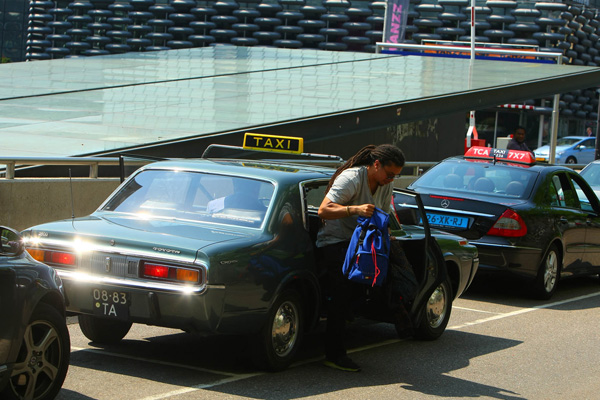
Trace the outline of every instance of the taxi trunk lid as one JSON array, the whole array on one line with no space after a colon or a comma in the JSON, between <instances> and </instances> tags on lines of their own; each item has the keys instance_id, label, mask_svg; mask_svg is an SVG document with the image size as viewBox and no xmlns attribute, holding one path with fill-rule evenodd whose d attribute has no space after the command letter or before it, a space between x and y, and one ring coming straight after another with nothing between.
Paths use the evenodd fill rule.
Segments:
<instances>
[{"instance_id":1,"label":"taxi trunk lid","mask_svg":"<svg viewBox=\"0 0 600 400\"><path fill-rule=\"evenodd\" d=\"M43 247L51 247L79 251L92 250L98 254L112 253L137 255L141 257L154 257L189 263L195 261L198 251L210 245L246 238L251 234L244 235L238 231L234 233L216 227L206 226L199 224L185 224L180 221L176 223L168 220L147 220L132 217L111 215L92 215L92 216L60 221L40 225L27 229L31 235L41 242Z\"/></svg>"}]
</instances>

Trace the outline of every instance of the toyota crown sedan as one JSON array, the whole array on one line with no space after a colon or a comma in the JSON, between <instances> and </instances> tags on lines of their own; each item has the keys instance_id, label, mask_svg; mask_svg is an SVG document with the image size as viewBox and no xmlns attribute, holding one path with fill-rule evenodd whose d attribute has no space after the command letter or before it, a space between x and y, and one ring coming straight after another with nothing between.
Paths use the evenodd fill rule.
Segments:
<instances>
[{"instance_id":1,"label":"toyota crown sedan","mask_svg":"<svg viewBox=\"0 0 600 400\"><path fill-rule=\"evenodd\" d=\"M598 199L588 184L578 173L566 167L546 164L537 164L529 152L496 149L484 147L471 147L464 157L451 157L434 166L408 187L421 194L430 225L464 237L478 247L481 273L507 273L530 281L531 294L540 299L548 299L554 294L560 278L578 275L594 275L600 273L600 205Z\"/></svg>"},{"instance_id":2,"label":"toyota crown sedan","mask_svg":"<svg viewBox=\"0 0 600 400\"><path fill-rule=\"evenodd\" d=\"M282 370L290 364L305 332L314 328L323 315L326 292L324 267L319 265L315 242L320 222L317 211L334 168L303 163L204 156L200 159L162 161L146 165L133 174L89 216L38 225L24 231L28 250L34 257L55 267L64 283L68 310L78 314L80 327L85 336L96 343L116 343L125 336L133 323L162 326L203 334L244 335L250 338L254 361L258 367L269 370ZM443 233L430 234L429 227L401 225L394 218L392 235L401 242L419 280L419 291L408 309L417 338L433 340L442 334L448 322L453 300L467 289L478 266L477 250L463 238ZM372 314L364 307L366 318L396 323L382 303ZM401 204L420 204L417 193L401 192ZM373 299L384 297L373 288ZM406 328L395 324L399 332Z\"/></svg>"}]
</instances>

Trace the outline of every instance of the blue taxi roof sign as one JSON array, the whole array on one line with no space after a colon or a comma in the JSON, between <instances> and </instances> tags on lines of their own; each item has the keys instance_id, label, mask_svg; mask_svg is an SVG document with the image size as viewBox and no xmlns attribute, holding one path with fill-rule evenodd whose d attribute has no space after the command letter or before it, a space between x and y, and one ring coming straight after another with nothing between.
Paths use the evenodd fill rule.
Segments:
<instances>
[{"instance_id":1,"label":"blue taxi roof sign","mask_svg":"<svg viewBox=\"0 0 600 400\"><path fill-rule=\"evenodd\" d=\"M536 161L531 152L525 151L505 149L498 149L489 147L473 146L467 150L464 157L469 159L492 160L504 161L514 163L529 165L535 164Z\"/></svg>"},{"instance_id":2,"label":"blue taxi roof sign","mask_svg":"<svg viewBox=\"0 0 600 400\"><path fill-rule=\"evenodd\" d=\"M244 137L243 148L246 149L284 153L303 154L303 138L298 137L271 135L246 132Z\"/></svg>"}]
</instances>

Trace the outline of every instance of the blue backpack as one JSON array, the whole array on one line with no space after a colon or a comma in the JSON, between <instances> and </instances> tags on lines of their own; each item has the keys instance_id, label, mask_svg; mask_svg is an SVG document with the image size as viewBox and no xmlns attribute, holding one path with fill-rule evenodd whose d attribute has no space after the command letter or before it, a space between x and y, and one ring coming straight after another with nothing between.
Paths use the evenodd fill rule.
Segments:
<instances>
[{"instance_id":1,"label":"blue backpack","mask_svg":"<svg viewBox=\"0 0 600 400\"><path fill-rule=\"evenodd\" d=\"M378 207L370 218L359 217L346 254L345 261L342 268L342 272L349 280L374 286L381 286L387 274L389 261L390 241L388 230L389 215Z\"/></svg>"}]
</instances>

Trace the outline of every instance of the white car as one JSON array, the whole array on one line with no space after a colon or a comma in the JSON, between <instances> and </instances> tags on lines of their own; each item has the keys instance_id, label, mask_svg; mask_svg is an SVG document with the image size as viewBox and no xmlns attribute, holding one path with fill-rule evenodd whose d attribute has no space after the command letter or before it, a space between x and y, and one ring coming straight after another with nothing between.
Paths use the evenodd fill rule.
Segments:
<instances>
[{"instance_id":1,"label":"white car","mask_svg":"<svg viewBox=\"0 0 600 400\"><path fill-rule=\"evenodd\" d=\"M600 198L600 160L596 160L591 162L582 170L581 170L580 174L588 183L594 191L596 195Z\"/></svg>"}]
</instances>

